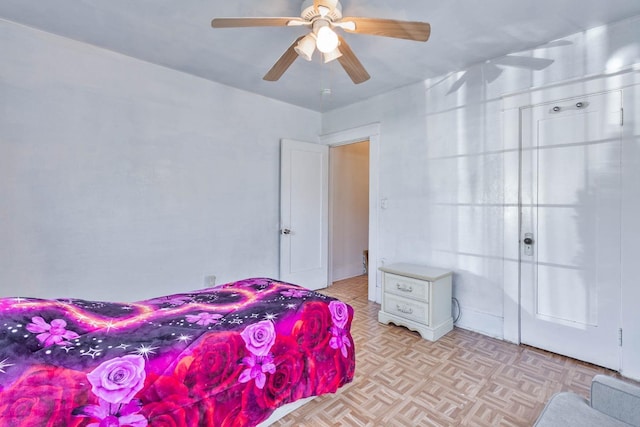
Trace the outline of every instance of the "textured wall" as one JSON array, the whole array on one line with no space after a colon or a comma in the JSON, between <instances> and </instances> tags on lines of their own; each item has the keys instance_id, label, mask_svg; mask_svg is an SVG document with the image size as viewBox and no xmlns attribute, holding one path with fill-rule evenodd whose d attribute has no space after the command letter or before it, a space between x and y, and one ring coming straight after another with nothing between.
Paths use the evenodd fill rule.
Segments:
<instances>
[{"instance_id":1,"label":"textured wall","mask_svg":"<svg viewBox=\"0 0 640 427\"><path fill-rule=\"evenodd\" d=\"M518 340L517 298L518 216L518 139L505 139L505 120L512 120L517 128L518 115L506 115L504 96L521 93L525 105L536 102L543 87L556 99L624 87L625 118L621 190L623 201L620 227L622 231L621 263L623 343L623 373L640 379L640 315L635 307L640 297L635 265L640 257L636 239L640 214L640 191L638 181L640 118L640 72L640 18L636 17L613 25L582 32L530 51L516 53L471 67L466 70L406 87L323 115L323 133L328 134L376 122L380 124L379 198L386 201L386 208L379 208L379 259L369 261L374 266L396 261L415 262L453 268L454 272L454 294L460 302L463 314L457 325L493 336Z\"/></svg>"},{"instance_id":2,"label":"textured wall","mask_svg":"<svg viewBox=\"0 0 640 427\"><path fill-rule=\"evenodd\" d=\"M316 141L321 117L316 113L22 26L0 21L0 156L0 295L12 295L129 300L203 287L205 275L216 274L218 283L252 276L278 277L279 171L279 144L282 137Z\"/></svg>"}]
</instances>

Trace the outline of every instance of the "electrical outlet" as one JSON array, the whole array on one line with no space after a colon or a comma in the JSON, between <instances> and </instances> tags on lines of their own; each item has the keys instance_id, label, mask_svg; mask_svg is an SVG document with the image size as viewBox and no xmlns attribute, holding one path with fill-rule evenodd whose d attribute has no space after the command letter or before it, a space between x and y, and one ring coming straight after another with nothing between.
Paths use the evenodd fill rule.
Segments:
<instances>
[{"instance_id":1,"label":"electrical outlet","mask_svg":"<svg viewBox=\"0 0 640 427\"><path fill-rule=\"evenodd\" d=\"M204 277L204 285L206 288L213 287L215 286L216 276L214 275L209 275Z\"/></svg>"}]
</instances>

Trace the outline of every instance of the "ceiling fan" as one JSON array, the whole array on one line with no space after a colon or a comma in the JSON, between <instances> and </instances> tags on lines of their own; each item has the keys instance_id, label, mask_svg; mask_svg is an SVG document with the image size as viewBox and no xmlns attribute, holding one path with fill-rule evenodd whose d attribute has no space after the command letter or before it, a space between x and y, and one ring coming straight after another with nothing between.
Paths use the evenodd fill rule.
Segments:
<instances>
[{"instance_id":1,"label":"ceiling fan","mask_svg":"<svg viewBox=\"0 0 640 427\"><path fill-rule=\"evenodd\" d=\"M370 79L369 75L342 36L338 35L334 30L339 29L352 33L374 35L426 42L430 35L430 24L423 22L357 17L343 17L340 0L303 0L300 17L230 18L214 18L211 23L213 28L286 26L304 26L312 29L308 34L297 38L262 79L276 82L299 56L310 62L316 49L322 53L324 64L337 59L354 83L358 84Z\"/></svg>"}]
</instances>

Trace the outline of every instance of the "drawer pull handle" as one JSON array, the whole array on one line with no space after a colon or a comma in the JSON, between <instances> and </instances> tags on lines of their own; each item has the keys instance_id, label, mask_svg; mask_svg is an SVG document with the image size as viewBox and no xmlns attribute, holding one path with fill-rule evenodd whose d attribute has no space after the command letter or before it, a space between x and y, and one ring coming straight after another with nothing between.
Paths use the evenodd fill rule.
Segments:
<instances>
[{"instance_id":1,"label":"drawer pull handle","mask_svg":"<svg viewBox=\"0 0 640 427\"><path fill-rule=\"evenodd\" d=\"M400 283L396 283L396 285L397 289L403 292L406 292L411 293L412 291L412 286L406 287L408 286L401 286L401 284Z\"/></svg>"},{"instance_id":2,"label":"drawer pull handle","mask_svg":"<svg viewBox=\"0 0 640 427\"><path fill-rule=\"evenodd\" d=\"M412 308L401 307L398 303L396 306L398 311L405 314L412 314L413 312Z\"/></svg>"}]
</instances>

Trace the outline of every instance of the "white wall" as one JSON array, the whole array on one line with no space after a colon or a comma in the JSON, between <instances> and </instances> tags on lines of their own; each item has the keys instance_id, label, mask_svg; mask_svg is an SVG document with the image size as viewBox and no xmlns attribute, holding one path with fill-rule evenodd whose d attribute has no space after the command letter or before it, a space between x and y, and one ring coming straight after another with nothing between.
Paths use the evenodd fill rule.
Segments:
<instances>
[{"instance_id":1,"label":"white wall","mask_svg":"<svg viewBox=\"0 0 640 427\"><path fill-rule=\"evenodd\" d=\"M379 197L387 200L387 209L379 209L379 258L370 260L371 269L395 261L417 262L452 268L454 272L454 291L463 311L458 326L493 336L518 341L517 310L514 318L511 290L518 288L517 263L518 233L510 234L517 223L517 193L518 141L504 138L505 94L533 93L542 88L555 91L559 100L580 87L584 92L623 88L625 115L622 189L623 199L622 237L622 311L624 334L622 353L622 373L640 379L640 293L635 265L640 257L640 250L635 242L640 235L640 171L640 86L632 86L640 83L640 16L616 24L580 33L534 50L513 55L552 59L554 63L540 71L491 63L477 65L467 70L406 87L323 115L322 133L329 134L376 122L380 123ZM501 73L496 79L490 79L495 66ZM455 90L460 77L467 83ZM605 81L604 86L591 84L592 80ZM572 90L563 91L566 83L572 83Z\"/></svg>"},{"instance_id":2,"label":"white wall","mask_svg":"<svg viewBox=\"0 0 640 427\"><path fill-rule=\"evenodd\" d=\"M464 311L458 325L497 337L512 337L516 328L505 292L515 286L511 255L517 243L505 235L514 222L512 202L518 183L509 178L517 161L514 141L503 138L503 95L558 86L559 98L567 81L591 91L588 81L607 73L613 82L618 72L636 64L631 79L640 84L640 18L588 31L519 55L554 59L555 63L540 72L501 65L502 75L487 83L488 64L470 68L466 84L448 94L462 72L421 82L323 115L311 112L0 20L0 295L66 296L131 300L201 287L204 275L217 274L218 283L252 275L277 276L278 270L278 158L280 137L314 141L319 134L332 134L379 121L377 197L386 198L388 208L376 211L379 256L369 262L374 269L384 260L424 262L455 268L454 291ZM635 86L624 88L625 132L623 164L622 273L623 374L640 379L640 287L637 279L640 191L640 90Z\"/></svg>"},{"instance_id":3,"label":"white wall","mask_svg":"<svg viewBox=\"0 0 640 427\"><path fill-rule=\"evenodd\" d=\"M320 114L218 84L5 21L0 21L0 268L0 295L51 297L71 296L91 299L134 300L202 287L205 275L216 274L218 284L250 276L278 277L279 169L279 140L284 137L314 141L319 133Z\"/></svg>"},{"instance_id":4,"label":"white wall","mask_svg":"<svg viewBox=\"0 0 640 427\"><path fill-rule=\"evenodd\" d=\"M369 141L362 142L333 147L330 150L331 202L331 267L332 281L345 279L363 274L363 251L368 249L369 191Z\"/></svg>"}]
</instances>

